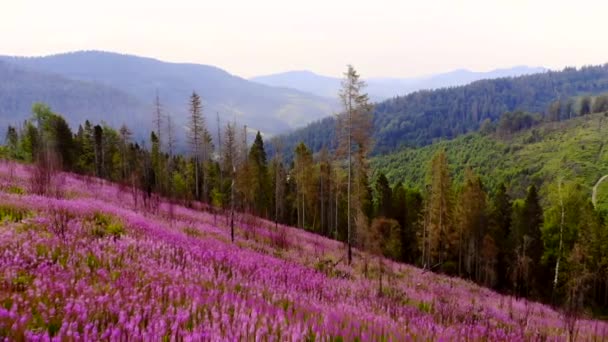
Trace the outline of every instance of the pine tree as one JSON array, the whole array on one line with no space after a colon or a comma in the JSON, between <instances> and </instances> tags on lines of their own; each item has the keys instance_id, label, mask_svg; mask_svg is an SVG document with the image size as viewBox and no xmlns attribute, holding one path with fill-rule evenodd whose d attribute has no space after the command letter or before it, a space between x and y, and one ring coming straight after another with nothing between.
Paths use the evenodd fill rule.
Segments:
<instances>
[{"instance_id":1,"label":"pine tree","mask_svg":"<svg viewBox=\"0 0 608 342\"><path fill-rule=\"evenodd\" d=\"M130 170L128 163L128 147L130 144L132 136L132 132L124 123L119 130L120 138L121 163L122 169L122 181L126 180L129 174Z\"/></svg>"},{"instance_id":2,"label":"pine tree","mask_svg":"<svg viewBox=\"0 0 608 342\"><path fill-rule=\"evenodd\" d=\"M453 207L452 182L449 174L447 156L445 151L441 150L435 154L431 162L430 177L430 184L428 222L428 235L429 243L428 258L432 264L448 268L454 265L445 266L443 263L449 261L453 238Z\"/></svg>"},{"instance_id":3,"label":"pine tree","mask_svg":"<svg viewBox=\"0 0 608 342\"><path fill-rule=\"evenodd\" d=\"M513 266L511 255L513 248L513 244L510 239L511 235L511 225L513 208L511 200L504 184L500 184L493 199L491 217L491 234L498 250L497 257L496 271L497 275L496 284L496 288L500 290L505 290L509 286L508 277L508 272Z\"/></svg>"},{"instance_id":4,"label":"pine tree","mask_svg":"<svg viewBox=\"0 0 608 342\"><path fill-rule=\"evenodd\" d=\"M309 208L309 204L312 199L313 183L313 168L312 170L313 162L312 153L304 143L301 143L296 146L295 152L294 165L295 181L297 188L296 194L297 200L296 198L298 221L298 226L302 228L307 228L307 208Z\"/></svg>"},{"instance_id":5,"label":"pine tree","mask_svg":"<svg viewBox=\"0 0 608 342\"><path fill-rule=\"evenodd\" d=\"M515 267L513 267L513 276L516 294L520 296L528 296L544 284L539 284L539 280L545 279L549 279L550 275L542 272L547 271L542 268L540 263L543 252L543 244L541 232L541 228L543 224L543 211L539 201L538 193L535 186L533 185L528 188L525 200L514 203L512 236L511 240L514 244L514 253Z\"/></svg>"},{"instance_id":6,"label":"pine tree","mask_svg":"<svg viewBox=\"0 0 608 342\"><path fill-rule=\"evenodd\" d=\"M253 144L250 149L249 156L249 163L251 170L251 176L249 185L251 193L253 194L253 206L255 209L255 214L259 216L268 217L268 210L270 205L269 192L269 184L266 154L262 137L260 132L258 131Z\"/></svg>"},{"instance_id":7,"label":"pine tree","mask_svg":"<svg viewBox=\"0 0 608 342\"><path fill-rule=\"evenodd\" d=\"M484 191L479 177L475 175L471 169L467 167L465 170L465 176L464 185L460 193L457 207L458 213L458 274L462 276L465 271L467 276L479 282L481 279L481 258L480 253L486 233L485 228L487 223L486 216L486 195ZM488 239L485 244L490 244Z\"/></svg>"},{"instance_id":8,"label":"pine tree","mask_svg":"<svg viewBox=\"0 0 608 342\"><path fill-rule=\"evenodd\" d=\"M384 217L388 218L391 217L393 197L392 199L392 190L384 173L380 172L376 180L375 187L375 217Z\"/></svg>"},{"instance_id":9,"label":"pine tree","mask_svg":"<svg viewBox=\"0 0 608 342\"><path fill-rule=\"evenodd\" d=\"M161 173L161 169L162 157L160 147L160 141L157 136L155 132L151 132L150 138L151 146L150 159L151 157L151 167L153 171L156 176L156 183L153 188L156 187L155 191L162 190L157 188L162 187L160 184L160 179L162 178Z\"/></svg>"},{"instance_id":10,"label":"pine tree","mask_svg":"<svg viewBox=\"0 0 608 342\"><path fill-rule=\"evenodd\" d=\"M320 228L322 233L326 236L330 235L329 223L331 220L331 216L329 215L331 204L330 205L331 192L332 166L329 154L327 148L323 147L319 153L318 164L319 168L318 173L319 192L320 220Z\"/></svg>"},{"instance_id":11,"label":"pine tree","mask_svg":"<svg viewBox=\"0 0 608 342\"><path fill-rule=\"evenodd\" d=\"M94 149L96 177L103 177L103 167L104 163L103 146L103 129L100 125L96 125L93 127Z\"/></svg>"},{"instance_id":12,"label":"pine tree","mask_svg":"<svg viewBox=\"0 0 608 342\"><path fill-rule=\"evenodd\" d=\"M352 263L352 238L353 234L352 223L354 219L362 217L362 207L353 207L353 184L362 184L362 177L367 177L367 166L366 159L371 147L371 131L372 127L371 116L371 107L368 96L363 91L365 84L352 66L348 65L339 95L342 103L343 111L337 118L337 133L339 147L338 151L347 158L348 173L347 178L347 247L348 263ZM353 183L353 173L359 178ZM362 199L358 197L357 202L362 204ZM359 219L360 223L364 220Z\"/></svg>"},{"instance_id":13,"label":"pine tree","mask_svg":"<svg viewBox=\"0 0 608 342\"><path fill-rule=\"evenodd\" d=\"M191 152L193 153L195 181L195 195L197 200L201 200L201 186L200 184L201 178L200 174L201 168L202 147L204 138L205 126L202 104L200 97L196 92L193 92L190 98L190 114L188 126L189 133L188 137L188 141L191 148Z\"/></svg>"},{"instance_id":14,"label":"pine tree","mask_svg":"<svg viewBox=\"0 0 608 342\"><path fill-rule=\"evenodd\" d=\"M238 152L237 149L236 124L227 123L224 136L222 160L223 168L230 176L230 217L231 237L231 241L234 242L234 225L235 203L235 192L236 164Z\"/></svg>"},{"instance_id":15,"label":"pine tree","mask_svg":"<svg viewBox=\"0 0 608 342\"><path fill-rule=\"evenodd\" d=\"M164 116L162 106L159 95L157 90L154 103L154 117L153 115L154 131L157 142L157 148L158 158L153 159L153 166L158 179L157 182L158 190L162 192L166 191L166 181L168 177L166 177L165 162L164 157L161 157L163 150L163 140L161 139L164 126Z\"/></svg>"},{"instance_id":16,"label":"pine tree","mask_svg":"<svg viewBox=\"0 0 608 342\"><path fill-rule=\"evenodd\" d=\"M281 138L279 137L272 141L275 151L272 163L272 172L269 174L273 175L272 182L274 189L273 204L274 202L274 213L275 229L278 229L278 224L283 213L285 197L285 171L284 169L282 152L283 146Z\"/></svg>"},{"instance_id":17,"label":"pine tree","mask_svg":"<svg viewBox=\"0 0 608 342\"><path fill-rule=\"evenodd\" d=\"M6 137L5 139L7 147L8 145L9 153L11 158L15 159L19 158L18 154L19 144L19 136L16 128L10 125L9 124L7 131Z\"/></svg>"}]
</instances>

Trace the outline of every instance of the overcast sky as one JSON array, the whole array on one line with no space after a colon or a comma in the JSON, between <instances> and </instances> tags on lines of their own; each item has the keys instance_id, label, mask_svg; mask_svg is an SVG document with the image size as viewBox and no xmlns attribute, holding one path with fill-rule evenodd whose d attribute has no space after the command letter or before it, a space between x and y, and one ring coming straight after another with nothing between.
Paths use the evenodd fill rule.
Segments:
<instances>
[{"instance_id":1,"label":"overcast sky","mask_svg":"<svg viewBox=\"0 0 608 342\"><path fill-rule=\"evenodd\" d=\"M191 62L215 65L235 74L246 77L283 71L308 69L322 74L339 76L347 63L353 64L364 77L404 77L424 75L463 68L481 71L517 65L543 66L551 68L608 63L608 1L482 0L478 1L304 0L300 1L282 0L167 0L163 1L105 0L99 1L77 0L3 0L0 9L0 54L17 55L43 55L76 50L103 50L148 56L175 62Z\"/></svg>"}]
</instances>

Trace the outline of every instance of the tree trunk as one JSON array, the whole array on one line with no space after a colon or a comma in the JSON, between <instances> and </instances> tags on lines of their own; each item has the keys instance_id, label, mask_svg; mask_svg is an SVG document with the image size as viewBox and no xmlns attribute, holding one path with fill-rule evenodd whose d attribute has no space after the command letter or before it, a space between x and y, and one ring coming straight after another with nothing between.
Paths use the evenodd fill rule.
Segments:
<instances>
[{"instance_id":1,"label":"tree trunk","mask_svg":"<svg viewBox=\"0 0 608 342\"><path fill-rule=\"evenodd\" d=\"M231 242L235 243L234 242L234 201L235 203L234 196L234 184L235 186L234 177L234 171L233 174L231 184L231 219L230 223L231 229Z\"/></svg>"},{"instance_id":2,"label":"tree trunk","mask_svg":"<svg viewBox=\"0 0 608 342\"><path fill-rule=\"evenodd\" d=\"M352 163L352 106L350 102L351 99L349 97L348 120L349 118L348 127L348 175L347 198L347 232L348 264L350 265L352 261L351 238L351 203Z\"/></svg>"},{"instance_id":3,"label":"tree trunk","mask_svg":"<svg viewBox=\"0 0 608 342\"><path fill-rule=\"evenodd\" d=\"M563 232L565 220L565 210L561 190L561 179L558 184L558 189L560 201L561 218L560 219L560 237L555 272L553 282L553 293L555 293L557 286L558 281L560 264L561 260L563 245Z\"/></svg>"}]
</instances>

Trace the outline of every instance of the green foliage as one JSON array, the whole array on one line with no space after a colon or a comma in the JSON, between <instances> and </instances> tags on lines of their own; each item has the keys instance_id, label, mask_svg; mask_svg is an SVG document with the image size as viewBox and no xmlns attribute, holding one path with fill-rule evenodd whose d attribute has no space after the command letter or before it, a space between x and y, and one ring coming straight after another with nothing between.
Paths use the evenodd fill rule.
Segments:
<instances>
[{"instance_id":1,"label":"green foliage","mask_svg":"<svg viewBox=\"0 0 608 342\"><path fill-rule=\"evenodd\" d=\"M378 253L394 260L399 260L402 255L401 234L402 236L401 227L397 221L393 219L388 219L382 217L374 219L371 225L373 244L368 247L372 249L372 252L375 246Z\"/></svg>"},{"instance_id":2,"label":"green foliage","mask_svg":"<svg viewBox=\"0 0 608 342\"><path fill-rule=\"evenodd\" d=\"M432 303L423 302L419 302L417 306L420 311L426 313L431 313L432 311Z\"/></svg>"},{"instance_id":3,"label":"green foliage","mask_svg":"<svg viewBox=\"0 0 608 342\"><path fill-rule=\"evenodd\" d=\"M91 233L93 237L98 238L111 237L115 239L120 238L125 232L123 223L118 219L109 214L105 214L100 212L96 212L88 220L92 226L91 229Z\"/></svg>"},{"instance_id":4,"label":"green foliage","mask_svg":"<svg viewBox=\"0 0 608 342\"><path fill-rule=\"evenodd\" d=\"M6 190L7 193L11 194L20 195L24 195L26 192L23 188L16 185L10 185Z\"/></svg>"},{"instance_id":5,"label":"green foliage","mask_svg":"<svg viewBox=\"0 0 608 342\"><path fill-rule=\"evenodd\" d=\"M31 215L31 212L27 209L15 206L8 204L2 204L0 207L0 222L19 222Z\"/></svg>"},{"instance_id":6,"label":"green foliage","mask_svg":"<svg viewBox=\"0 0 608 342\"><path fill-rule=\"evenodd\" d=\"M268 217L268 209L271 202L270 195L272 192L270 184L270 179L268 173L266 154L262 137L259 131L258 131L253 144L250 149L248 158L249 158L248 168L249 174L249 189L247 192L252 194L249 198L257 216Z\"/></svg>"},{"instance_id":7,"label":"green foliage","mask_svg":"<svg viewBox=\"0 0 608 342\"><path fill-rule=\"evenodd\" d=\"M509 112L502 114L498 123L497 130L498 134L504 135L511 134L522 130L527 129L539 123L541 119L540 115L535 115L521 111L517 111L515 112Z\"/></svg>"},{"instance_id":8,"label":"green foliage","mask_svg":"<svg viewBox=\"0 0 608 342\"><path fill-rule=\"evenodd\" d=\"M34 277L33 275L28 273L28 272L21 270L19 272L18 270L16 277L12 279L12 283L11 283L14 291L24 291L33 283Z\"/></svg>"},{"instance_id":9,"label":"green foliage","mask_svg":"<svg viewBox=\"0 0 608 342\"><path fill-rule=\"evenodd\" d=\"M527 187L532 184L540 185L552 183L558 176L580 183L590 194L591 188L600 177L608 173L608 120L603 114L592 114L587 116L557 123L548 123L517 133L507 140L494 135L483 136L475 133L463 136L450 141L443 141L417 149L406 149L389 155L373 158L372 167L385 174L392 184L402 182L410 187L424 189L427 167L434 153L445 149L456 184L464 180L464 170L468 165L480 176L482 181L492 194L500 184L505 183L511 197L522 197L526 192ZM607 196L601 189L598 193L598 207L608 208ZM536 135L536 139L529 138Z\"/></svg>"},{"instance_id":10,"label":"green foliage","mask_svg":"<svg viewBox=\"0 0 608 342\"><path fill-rule=\"evenodd\" d=\"M90 252L88 252L86 256L85 261L91 272L95 271L101 266L101 262L94 253Z\"/></svg>"},{"instance_id":11,"label":"green foliage","mask_svg":"<svg viewBox=\"0 0 608 342\"><path fill-rule=\"evenodd\" d=\"M185 234L189 236L189 237L200 238L202 235L201 231L195 228L191 227L185 227L181 229Z\"/></svg>"}]
</instances>

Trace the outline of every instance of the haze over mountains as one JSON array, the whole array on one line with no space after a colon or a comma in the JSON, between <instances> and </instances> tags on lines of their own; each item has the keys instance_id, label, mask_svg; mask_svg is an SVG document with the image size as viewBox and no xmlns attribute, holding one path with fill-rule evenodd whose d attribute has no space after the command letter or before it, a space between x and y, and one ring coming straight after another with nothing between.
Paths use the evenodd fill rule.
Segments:
<instances>
[{"instance_id":1,"label":"haze over mountains","mask_svg":"<svg viewBox=\"0 0 608 342\"><path fill-rule=\"evenodd\" d=\"M479 80L506 77L512 77L544 72L548 69L541 67L517 66L510 68L498 69L487 72L477 72L464 69L422 77L406 78L366 78L367 86L366 90L373 101L380 101L397 96L405 95L418 90L427 89L433 89L463 85ZM336 98L340 87L341 79L317 74L308 70L290 71L286 72L254 77L250 80L271 86L291 88L325 97Z\"/></svg>"},{"instance_id":2,"label":"haze over mountains","mask_svg":"<svg viewBox=\"0 0 608 342\"><path fill-rule=\"evenodd\" d=\"M313 120L330 115L336 108L336 101L296 90L272 87L249 81L212 66L196 64L169 63L150 58L95 51L62 54L44 57L0 57L0 74L2 78L0 98L0 118L4 121L19 121L29 116L32 102L43 101L56 111L65 115L72 124L80 123L86 119L97 120L102 119L113 125L127 123L137 131L149 125L155 94L158 92L165 111L173 116L178 127L183 127L186 123L189 96L195 91L202 97L205 113L210 126L215 126L217 112L224 121L236 119L241 124L246 124L252 129L274 134L304 125Z\"/></svg>"},{"instance_id":3,"label":"haze over mountains","mask_svg":"<svg viewBox=\"0 0 608 342\"><path fill-rule=\"evenodd\" d=\"M115 126L125 123L141 136L146 135L150 126L154 97L158 93L165 112L172 115L178 128L183 129L187 122L188 98L193 90L203 97L204 110L210 127L215 127L217 112L223 122L236 119L239 123L271 135L286 132L335 113L339 108L337 98L340 79L318 75L308 71L297 71L258 77L247 80L216 67L207 65L182 63L170 63L150 58L98 51L82 51L41 57L20 57L0 56L0 122L3 126L21 121L29 116L32 103L39 101L47 103L56 111L65 115L71 124L76 125L87 119L104 121ZM544 71L544 68L516 67L483 73L463 70L421 78L373 78L368 80L371 99L377 101L418 90L465 84L479 79L527 74Z\"/></svg>"}]
</instances>

